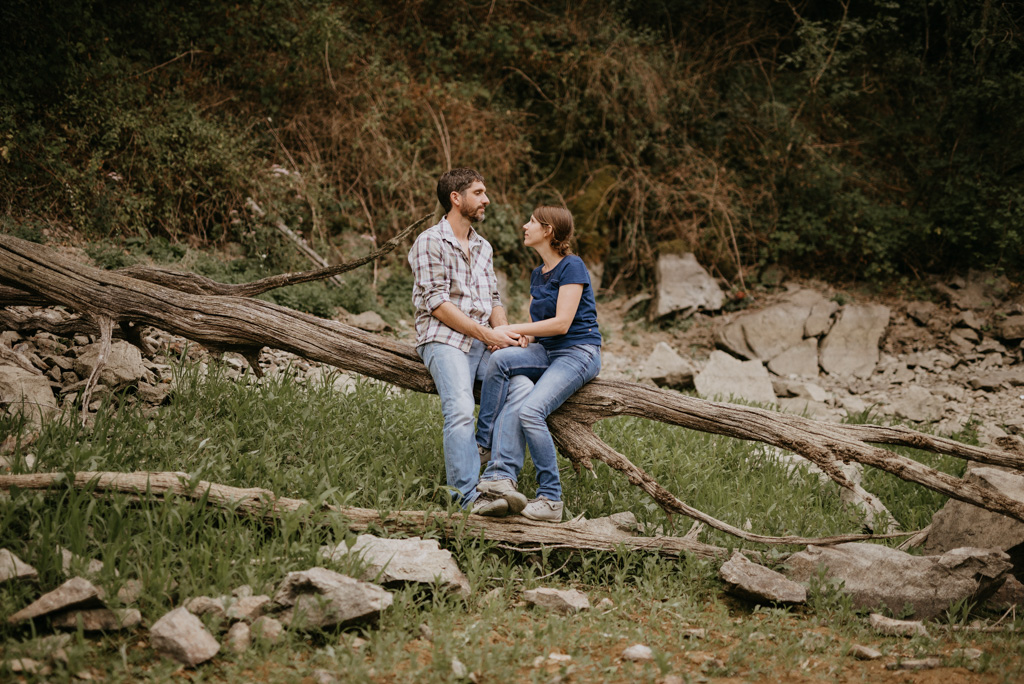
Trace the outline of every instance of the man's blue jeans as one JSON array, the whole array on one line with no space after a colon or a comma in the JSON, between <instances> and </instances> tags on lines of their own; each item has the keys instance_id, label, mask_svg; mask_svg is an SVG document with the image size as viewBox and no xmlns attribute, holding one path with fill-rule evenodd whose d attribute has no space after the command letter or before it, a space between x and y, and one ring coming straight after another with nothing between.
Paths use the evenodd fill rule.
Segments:
<instances>
[{"instance_id":1,"label":"man's blue jeans","mask_svg":"<svg viewBox=\"0 0 1024 684\"><path fill-rule=\"evenodd\" d=\"M469 507L479 495L475 488L479 482L480 458L474 436L474 411L476 403L473 392L475 380L482 379L490 354L480 340L473 340L468 354L453 346L436 342L425 343L416 349L432 376L440 396L444 418L443 433L446 479L448 486L457 491L462 507ZM518 383L509 387L508 396L520 401L532 389L533 383L523 376ZM512 449L517 443L522 451L522 437L513 435L510 439Z\"/></svg>"},{"instance_id":2,"label":"man's blue jeans","mask_svg":"<svg viewBox=\"0 0 1024 684\"><path fill-rule=\"evenodd\" d=\"M491 459L482 477L483 480L510 479L516 481L524 463L523 438L529 447L536 471L538 483L537 494L553 501L561 501L561 490L555 447L545 419L586 383L598 375L601 365L600 345L578 345L548 352L541 344L534 343L525 348L511 347L496 351L487 362L481 393L480 411L477 426L477 443L485 448L492 448ZM524 376L535 382L531 392L524 395L511 389L518 379Z\"/></svg>"}]
</instances>

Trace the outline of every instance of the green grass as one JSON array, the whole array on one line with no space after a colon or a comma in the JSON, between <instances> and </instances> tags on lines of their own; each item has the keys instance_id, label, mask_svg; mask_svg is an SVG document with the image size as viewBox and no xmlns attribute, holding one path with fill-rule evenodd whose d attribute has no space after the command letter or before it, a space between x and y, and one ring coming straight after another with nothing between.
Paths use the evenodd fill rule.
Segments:
<instances>
[{"instance_id":1,"label":"green grass","mask_svg":"<svg viewBox=\"0 0 1024 684\"><path fill-rule=\"evenodd\" d=\"M809 675L827 678L879 674L844 655L852 642L869 643L893 653L936 653L964 636L906 642L872 636L850 606L830 586L815 587L809 608L789 610L755 608L722 595L716 563L689 557L671 559L623 550L580 553L546 549L521 553L473 537L442 541L470 579L474 592L466 602L411 588L399 590L377 626L312 633L288 632L279 644L259 644L241 656L225 652L188 676L195 681L297 681L323 668L354 681L452 682L451 661L455 656L483 681L548 681L559 673L583 681L654 681L665 673L696 677L735 676L747 681L771 680L811 659ZM13 472L25 472L25 456L34 455L36 472L172 470L235 487L262 487L284 496L385 510L453 508L444 485L438 399L361 380L349 395L334 392L329 380L308 387L284 375L260 381L233 381L219 365L180 364L169 404L151 412L109 401L88 429L73 419L46 425L32 445L15 447ZM129 500L128 496L62 489L46 493L15 490L0 499L0 544L40 570L39 582L0 584L0 660L27 653L36 630L47 633L45 625L11 627L3 619L64 580L54 546L105 562L97 581L112 595L128 579L140 579L145 589L138 606L147 625L191 596L228 594L242 583L268 593L286 572L320 564L317 549L352 535L339 514L289 515L271 524L179 498ZM858 530L857 520L816 477L779 468L753 444L631 418L599 422L598 434L690 504L730 523L768 534L818 535ZM179 678L172 664L158 660L148 646L145 630L99 637L73 633L67 663L35 681L67 681L82 670L103 681L161 681ZM631 509L645 525L683 534L690 520L670 520L622 476L602 465L578 475L563 461L565 500L570 513L595 517ZM527 608L518 592L538 586L574 587L587 592L593 602L610 597L612 609L560 617ZM972 666L1010 679L1021 675L1022 645L1007 636L971 637L987 654ZM937 503L914 494L923 490L886 475L884 497L904 526ZM656 662L640 665L620 662L619 654L634 642L654 648ZM571 664L533 666L534 659L555 652L572 655ZM682 627L706 627L706 640L682 639ZM704 539L725 546L738 546L737 541L715 531ZM2 418L0 434L20 429L11 419ZM528 467L521 483L529 494L534 478ZM431 627L433 642L420 639L420 624ZM356 635L367 642L354 650Z\"/></svg>"}]
</instances>

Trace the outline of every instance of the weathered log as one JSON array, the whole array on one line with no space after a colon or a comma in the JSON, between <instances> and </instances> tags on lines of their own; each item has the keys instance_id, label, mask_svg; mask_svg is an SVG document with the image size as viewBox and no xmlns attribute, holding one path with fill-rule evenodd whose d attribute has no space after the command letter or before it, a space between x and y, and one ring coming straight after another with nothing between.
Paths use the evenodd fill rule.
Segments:
<instances>
[{"instance_id":1,"label":"weathered log","mask_svg":"<svg viewBox=\"0 0 1024 684\"><path fill-rule=\"evenodd\" d=\"M875 430L868 426L834 425L751 407L707 401L632 383L594 380L575 395L550 419L555 439L575 465L590 468L593 457L624 473L668 512L686 515L744 539L765 543L819 544L867 538L871 535L845 535L821 539L764 536L746 532L692 509L659 485L642 470L599 440L589 429L595 421L618 415L631 415L731 437L760 441L793 451L814 462L842 486L851 486L836 463L851 460L869 464L947 495L1024 521L1024 504L937 471L908 458L866 443L865 439L914 441L919 448L1024 470L1024 458L1001 451L970 446L936 438L912 438L908 432ZM0 235L0 280L93 316L151 325L208 345L269 346L420 392L434 392L433 382L412 346L258 300L224 296L196 296L73 263L39 245Z\"/></svg>"},{"instance_id":2,"label":"weathered log","mask_svg":"<svg viewBox=\"0 0 1024 684\"><path fill-rule=\"evenodd\" d=\"M21 475L0 475L0 489L46 490L67 487L99 493L122 493L136 498L163 497L169 494L211 504L246 516L273 519L287 513L303 512L312 515L318 510L338 513L347 520L350 530L361 531L374 528L419 535L425 530L438 528L448 537L468 534L504 544L518 546L526 545L579 550L614 550L619 546L658 553L665 556L676 557L686 553L708 558L724 558L728 553L726 549L681 537L613 537L600 534L575 521L556 524L537 522L521 517L495 518L459 513L412 511L382 511L353 507L340 507L324 504L318 508L306 500L280 497L268 490L257 488L237 488L201 480L190 480L186 473L164 472L117 473L113 472L77 472L70 481L64 473L44 473Z\"/></svg>"}]
</instances>

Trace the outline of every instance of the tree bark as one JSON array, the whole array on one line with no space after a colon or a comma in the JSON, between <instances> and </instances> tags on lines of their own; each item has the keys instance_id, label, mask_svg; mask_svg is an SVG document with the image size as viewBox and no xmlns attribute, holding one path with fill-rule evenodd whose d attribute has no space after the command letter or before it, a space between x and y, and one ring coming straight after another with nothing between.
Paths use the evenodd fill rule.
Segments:
<instances>
[{"instance_id":1,"label":"tree bark","mask_svg":"<svg viewBox=\"0 0 1024 684\"><path fill-rule=\"evenodd\" d=\"M976 447L899 428L830 424L757 408L703 400L634 383L596 379L583 388L550 417L553 436L576 467L592 468L594 458L625 474L633 484L647 492L666 512L683 514L748 541L779 544L819 544L873 538L869 535L842 535L828 538L772 537L744 531L697 511L660 486L652 477L595 436L590 428L595 421L614 416L631 415L697 430L770 444L797 453L813 462L843 487L852 487L837 462L862 462L952 497L1024 521L1024 503L937 471L920 463L868 443L872 441L905 445L989 464L1024 470L1024 457L999 450ZM0 282L61 304L93 318L150 325L216 348L258 349L266 345L419 392L434 392L433 382L412 346L262 301L237 296L192 294L78 264L41 246L9 236L0 236Z\"/></svg>"},{"instance_id":2,"label":"tree bark","mask_svg":"<svg viewBox=\"0 0 1024 684\"><path fill-rule=\"evenodd\" d=\"M584 521L570 521L557 525L534 521L521 517L495 518L459 513L412 511L389 511L352 507L338 507L324 504L319 510L335 512L348 519L350 529L357 531L377 528L408 533L421 533L424 529L439 528L449 537L469 534L524 550L524 545L581 550L614 550L621 545L634 550L653 551L665 556L676 557L686 553L708 558L724 558L729 554L726 549L681 537L610 536L590 530ZM68 486L97 493L122 493L140 499L150 496L161 498L169 494L211 504L246 516L275 519L288 512L302 512L313 516L318 509L306 500L280 497L268 490L257 488L237 488L201 480L190 480L186 473L166 472L77 472L70 480L64 473L43 473L23 475L0 475L0 490L8 491L14 488L29 490L59 489Z\"/></svg>"}]
</instances>

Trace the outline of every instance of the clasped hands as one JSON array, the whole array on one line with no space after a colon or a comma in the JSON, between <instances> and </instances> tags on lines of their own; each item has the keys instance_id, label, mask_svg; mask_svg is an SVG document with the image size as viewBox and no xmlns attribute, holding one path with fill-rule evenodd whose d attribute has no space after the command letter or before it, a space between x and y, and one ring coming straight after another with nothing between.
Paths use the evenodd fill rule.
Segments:
<instances>
[{"instance_id":1,"label":"clasped hands","mask_svg":"<svg viewBox=\"0 0 1024 684\"><path fill-rule=\"evenodd\" d=\"M524 348L528 346L532 338L528 335L523 335L509 329L510 325L502 325L491 329L490 333L486 341L488 350L492 352L505 347L514 346L518 346Z\"/></svg>"}]
</instances>

